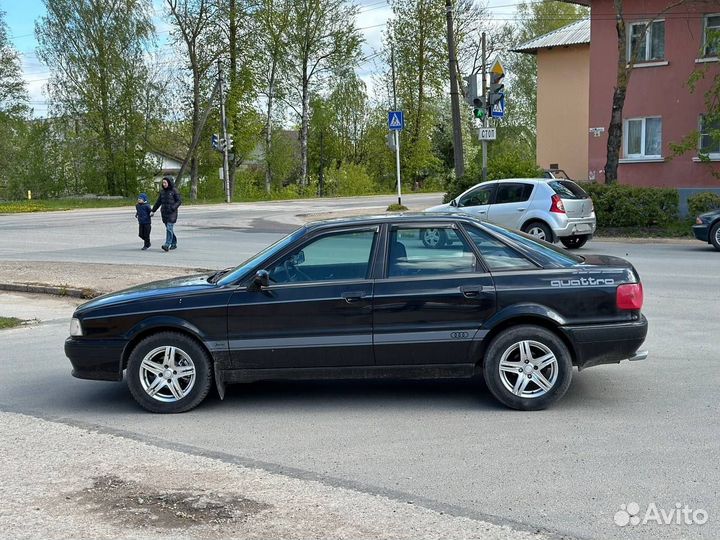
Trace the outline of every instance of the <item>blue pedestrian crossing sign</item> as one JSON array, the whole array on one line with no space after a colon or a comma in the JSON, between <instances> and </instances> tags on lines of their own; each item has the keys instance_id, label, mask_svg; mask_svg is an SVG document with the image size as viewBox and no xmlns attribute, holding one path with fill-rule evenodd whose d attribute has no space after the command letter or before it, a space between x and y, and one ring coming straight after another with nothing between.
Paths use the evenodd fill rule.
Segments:
<instances>
[{"instance_id":1,"label":"blue pedestrian crossing sign","mask_svg":"<svg viewBox=\"0 0 720 540\"><path fill-rule=\"evenodd\" d=\"M402 111L390 111L388 114L388 126L390 130L394 130L398 131L404 129L404 115Z\"/></svg>"},{"instance_id":2,"label":"blue pedestrian crossing sign","mask_svg":"<svg viewBox=\"0 0 720 540\"><path fill-rule=\"evenodd\" d=\"M501 96L499 101L493 105L492 110L492 118L504 118L505 112L505 100L504 93L498 94Z\"/></svg>"}]
</instances>

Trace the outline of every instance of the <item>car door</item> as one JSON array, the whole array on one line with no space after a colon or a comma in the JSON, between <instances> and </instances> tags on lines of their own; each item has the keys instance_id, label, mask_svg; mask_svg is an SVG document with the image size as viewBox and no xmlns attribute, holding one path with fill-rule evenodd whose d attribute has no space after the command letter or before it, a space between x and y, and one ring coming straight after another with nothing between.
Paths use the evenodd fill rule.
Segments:
<instances>
[{"instance_id":1,"label":"car door","mask_svg":"<svg viewBox=\"0 0 720 540\"><path fill-rule=\"evenodd\" d=\"M527 213L533 192L534 184L529 182L499 182L493 203L490 206L488 212L488 221L512 229L519 229L522 224Z\"/></svg>"},{"instance_id":2,"label":"car door","mask_svg":"<svg viewBox=\"0 0 720 540\"><path fill-rule=\"evenodd\" d=\"M247 286L232 295L228 308L228 341L231 369L364 366L373 364L372 337L372 306L373 282L369 276L378 234L378 226L321 233L296 245L263 268L269 272L269 285L261 287Z\"/></svg>"},{"instance_id":3,"label":"car door","mask_svg":"<svg viewBox=\"0 0 720 540\"><path fill-rule=\"evenodd\" d=\"M497 183L485 183L474 188L461 195L457 200L457 206L464 212L474 215L481 219L486 219L489 206L492 202Z\"/></svg>"},{"instance_id":4,"label":"car door","mask_svg":"<svg viewBox=\"0 0 720 540\"><path fill-rule=\"evenodd\" d=\"M483 322L495 312L495 290L491 276L480 266L472 248L460 231L451 224L426 224L398 224L388 228L384 270L381 278L376 280L373 307L375 360L378 366L408 365L467 364L475 360L470 355L472 341L482 338L480 330ZM431 249L422 242L422 230L427 227L439 229L451 241L441 247Z\"/></svg>"}]
</instances>

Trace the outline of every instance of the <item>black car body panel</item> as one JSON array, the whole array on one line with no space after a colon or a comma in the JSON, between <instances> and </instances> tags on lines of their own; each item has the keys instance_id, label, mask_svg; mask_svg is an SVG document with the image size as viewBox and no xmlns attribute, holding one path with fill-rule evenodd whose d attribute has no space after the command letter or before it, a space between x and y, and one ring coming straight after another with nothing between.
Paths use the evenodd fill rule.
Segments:
<instances>
[{"instance_id":1,"label":"black car body panel","mask_svg":"<svg viewBox=\"0 0 720 540\"><path fill-rule=\"evenodd\" d=\"M697 218L696 224L692 226L692 231L696 239L708 243L712 243L710 236L710 232L713 227L720 222L720 209L718 209L699 215Z\"/></svg>"},{"instance_id":2,"label":"black car body panel","mask_svg":"<svg viewBox=\"0 0 720 540\"><path fill-rule=\"evenodd\" d=\"M618 285L640 282L636 270L624 259L605 256L576 257L558 249L485 224L466 214L410 214L325 221L307 225L233 270L213 276L201 275L161 281L103 296L80 306L73 316L79 320L84 335L68 338L64 347L77 378L120 380L132 349L141 339L158 331L180 332L198 340L212 356L217 386L222 396L226 383L266 379L396 377L429 378L472 375L479 371L488 342L501 330L515 324L533 323L554 330L567 344L578 367L618 362L634 355L646 337L648 323L639 311L619 310L615 302ZM305 247L324 237L341 239L340 247L367 241L369 260L364 275L355 263L305 266L307 282L292 282L289 268L285 284L282 261L305 256ZM457 236L456 248L461 257L446 261L449 269L470 262L472 268L444 272L442 265L421 264L407 255L393 262L393 250L400 237L411 253L419 235L401 237L405 229L446 226ZM523 269L493 270L493 257L473 241L470 231L486 236L524 261ZM264 269L276 280L262 287L255 284L255 272ZM391 263L406 273L391 276ZM440 262L455 252L437 252Z\"/></svg>"}]
</instances>

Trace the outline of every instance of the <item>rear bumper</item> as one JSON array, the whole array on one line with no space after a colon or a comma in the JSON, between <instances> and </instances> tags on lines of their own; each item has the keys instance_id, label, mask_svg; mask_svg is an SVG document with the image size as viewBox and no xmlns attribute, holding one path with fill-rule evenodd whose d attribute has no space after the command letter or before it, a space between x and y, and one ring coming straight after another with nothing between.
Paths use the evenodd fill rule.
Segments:
<instances>
[{"instance_id":1,"label":"rear bumper","mask_svg":"<svg viewBox=\"0 0 720 540\"><path fill-rule=\"evenodd\" d=\"M596 218L585 218L581 219L568 219L566 223L552 228L556 237L560 238L581 235L594 235L596 228Z\"/></svg>"},{"instance_id":2,"label":"rear bumper","mask_svg":"<svg viewBox=\"0 0 720 540\"><path fill-rule=\"evenodd\" d=\"M126 342L122 340L96 340L70 337L65 340L65 353L73 366L72 375L78 378L85 379L115 381L122 381L121 359Z\"/></svg>"},{"instance_id":3,"label":"rear bumper","mask_svg":"<svg viewBox=\"0 0 720 540\"><path fill-rule=\"evenodd\" d=\"M695 238L704 242L709 242L709 233L707 225L701 224L703 225L696 225L692 226L692 230Z\"/></svg>"},{"instance_id":4,"label":"rear bumper","mask_svg":"<svg viewBox=\"0 0 720 540\"><path fill-rule=\"evenodd\" d=\"M647 336L648 323L646 318L642 314L639 321L628 323L561 327L571 341L575 350L575 363L580 370L589 367L606 364L617 363L623 360L642 360L647 358L647 351L638 351Z\"/></svg>"}]
</instances>

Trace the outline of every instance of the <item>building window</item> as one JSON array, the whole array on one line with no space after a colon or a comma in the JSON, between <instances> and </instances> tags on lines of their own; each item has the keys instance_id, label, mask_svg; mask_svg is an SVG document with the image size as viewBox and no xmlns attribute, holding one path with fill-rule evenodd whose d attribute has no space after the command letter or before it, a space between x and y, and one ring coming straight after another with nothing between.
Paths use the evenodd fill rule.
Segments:
<instances>
[{"instance_id":1,"label":"building window","mask_svg":"<svg viewBox=\"0 0 720 540\"><path fill-rule=\"evenodd\" d=\"M648 117L642 118L629 119L625 121L624 138L624 144L625 156L628 158L662 158L662 117Z\"/></svg>"},{"instance_id":2,"label":"building window","mask_svg":"<svg viewBox=\"0 0 720 540\"><path fill-rule=\"evenodd\" d=\"M705 17L704 22L704 57L717 57L720 52L720 14L713 14Z\"/></svg>"},{"instance_id":3,"label":"building window","mask_svg":"<svg viewBox=\"0 0 720 540\"><path fill-rule=\"evenodd\" d=\"M709 121L706 117L702 116L700 118L700 132L699 147L700 153L708 156L713 159L720 158L720 119L716 119L715 121Z\"/></svg>"},{"instance_id":4,"label":"building window","mask_svg":"<svg viewBox=\"0 0 720 540\"><path fill-rule=\"evenodd\" d=\"M661 61L665 59L665 20L651 22L648 26L646 22L634 23L630 24L629 40L627 54L627 60L630 62L636 49L636 62L646 62Z\"/></svg>"}]
</instances>

